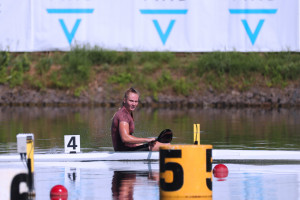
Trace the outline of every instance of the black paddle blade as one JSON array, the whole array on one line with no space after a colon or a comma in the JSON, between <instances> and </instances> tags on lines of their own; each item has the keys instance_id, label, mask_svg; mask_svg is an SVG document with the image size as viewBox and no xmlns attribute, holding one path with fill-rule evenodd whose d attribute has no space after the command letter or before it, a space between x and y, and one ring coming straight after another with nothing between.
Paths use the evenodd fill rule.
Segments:
<instances>
[{"instance_id":1,"label":"black paddle blade","mask_svg":"<svg viewBox=\"0 0 300 200\"><path fill-rule=\"evenodd\" d=\"M166 129L162 131L156 140L161 143L170 143L172 141L173 133L170 129Z\"/></svg>"}]
</instances>

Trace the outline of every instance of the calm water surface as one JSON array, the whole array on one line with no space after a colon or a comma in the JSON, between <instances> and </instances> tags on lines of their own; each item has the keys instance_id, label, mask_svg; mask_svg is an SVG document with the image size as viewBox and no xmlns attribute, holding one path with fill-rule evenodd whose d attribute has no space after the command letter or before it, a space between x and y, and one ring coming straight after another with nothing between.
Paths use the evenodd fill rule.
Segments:
<instances>
[{"instance_id":1,"label":"calm water surface","mask_svg":"<svg viewBox=\"0 0 300 200\"><path fill-rule=\"evenodd\" d=\"M300 110L294 109L277 109L273 110L259 109L204 109L182 110L160 109L156 110L143 108L135 112L136 136L147 137L157 136L160 131L166 128L172 129L175 137L173 141L174 144L191 144L193 139L193 123L201 123L201 144L212 144L214 149L250 149L285 150L298 151L300 147ZM16 134L21 133L34 133L35 139L35 153L60 153L64 151L64 135L81 135L81 152L105 151L112 150L110 131L111 119L116 109L112 108L56 108L0 107L0 154L16 154ZM159 199L159 186L158 182L159 172L158 163L128 162L85 162L81 163L35 163L35 184L37 199L50 199L49 192L54 185L61 184L67 187L69 194L69 199L142 199ZM229 176L221 180L217 178L213 178L213 199L300 199L300 165L256 165L226 164L229 169ZM0 173L4 173L7 168L22 167L24 163L0 163Z\"/></svg>"},{"instance_id":2,"label":"calm water surface","mask_svg":"<svg viewBox=\"0 0 300 200\"><path fill-rule=\"evenodd\" d=\"M197 123L201 124L201 143L206 144L212 144L215 149L265 149L288 150L298 150L300 147L300 109L279 109L275 110L255 109L204 109L182 110L158 109L160 110L144 109L139 109L134 114L136 127L135 132L135 136L148 137L157 136L163 129L168 128L173 129L174 137L173 144L191 144L193 139L193 124ZM112 150L112 146L110 133L111 119L116 109L114 108L54 108L50 107L44 108L12 107L0 107L0 153L6 153L10 152L15 153L16 147L16 135L19 133L34 133L35 137L35 151L39 153L49 153L62 152L64 147L64 135L81 135L81 150L84 152Z\"/></svg>"}]
</instances>

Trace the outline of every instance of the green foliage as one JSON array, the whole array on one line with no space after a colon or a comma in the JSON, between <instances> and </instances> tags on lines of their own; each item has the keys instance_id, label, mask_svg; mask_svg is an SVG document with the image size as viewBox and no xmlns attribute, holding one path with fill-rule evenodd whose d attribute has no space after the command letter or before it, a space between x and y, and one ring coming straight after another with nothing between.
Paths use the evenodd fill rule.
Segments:
<instances>
[{"instance_id":1,"label":"green foliage","mask_svg":"<svg viewBox=\"0 0 300 200\"><path fill-rule=\"evenodd\" d=\"M149 90L150 96L152 96L157 102L158 98L158 93L160 88L158 86L157 81L151 78L146 78L143 86L148 92Z\"/></svg>"},{"instance_id":2,"label":"green foliage","mask_svg":"<svg viewBox=\"0 0 300 200\"><path fill-rule=\"evenodd\" d=\"M123 53L119 53L116 59L114 64L127 64L133 61L134 57L134 54L131 52L121 52Z\"/></svg>"},{"instance_id":3,"label":"green foliage","mask_svg":"<svg viewBox=\"0 0 300 200\"><path fill-rule=\"evenodd\" d=\"M243 74L247 74L247 73L255 71L262 66L262 58L257 54L251 53L245 54L247 53L233 52L214 52L201 55L196 62L190 65L190 71L195 70L201 77L205 73L209 71L214 71L216 74L221 75L228 74L232 76L237 76Z\"/></svg>"},{"instance_id":4,"label":"green foliage","mask_svg":"<svg viewBox=\"0 0 300 200\"><path fill-rule=\"evenodd\" d=\"M153 63L146 61L148 62L145 62L142 69L142 73L147 74L151 74L155 72L160 69L160 67L157 63Z\"/></svg>"},{"instance_id":5,"label":"green foliage","mask_svg":"<svg viewBox=\"0 0 300 200\"><path fill-rule=\"evenodd\" d=\"M159 88L163 88L164 87L172 84L173 82L173 78L172 80L171 73L168 71L163 71L160 77L157 81L157 84Z\"/></svg>"},{"instance_id":6,"label":"green foliage","mask_svg":"<svg viewBox=\"0 0 300 200\"><path fill-rule=\"evenodd\" d=\"M18 56L16 58L13 62L12 66L9 71L9 75L7 78L8 81L11 88L12 87L18 86L23 84L24 77L24 73L30 70L30 66L31 64L29 59L26 53Z\"/></svg>"},{"instance_id":7,"label":"green foliage","mask_svg":"<svg viewBox=\"0 0 300 200\"><path fill-rule=\"evenodd\" d=\"M139 55L139 64L145 63L146 62L157 63L161 64L171 62L174 58L175 60L175 55L173 53L169 52L144 52Z\"/></svg>"},{"instance_id":8,"label":"green foliage","mask_svg":"<svg viewBox=\"0 0 300 200\"><path fill-rule=\"evenodd\" d=\"M223 75L220 75L214 72L208 72L205 76L204 81L205 79L205 83L209 86L211 86L218 91L220 91L225 90L227 85L226 84L226 79L227 77Z\"/></svg>"},{"instance_id":9,"label":"green foliage","mask_svg":"<svg viewBox=\"0 0 300 200\"><path fill-rule=\"evenodd\" d=\"M290 80L292 81L298 79L300 75L300 62L298 54L293 54L289 52L284 52L280 53L269 53L265 55L266 59L266 61L264 67L260 68L261 74L263 74L267 80L267 84L269 87L277 85L284 87L287 85L287 81Z\"/></svg>"},{"instance_id":10,"label":"green foliage","mask_svg":"<svg viewBox=\"0 0 300 200\"><path fill-rule=\"evenodd\" d=\"M284 80L297 80L295 79L299 78L300 74L300 62L298 61L299 62L288 63L283 65L282 68L281 73L283 74Z\"/></svg>"},{"instance_id":11,"label":"green foliage","mask_svg":"<svg viewBox=\"0 0 300 200\"><path fill-rule=\"evenodd\" d=\"M122 85L129 84L127 83L132 83L133 81L133 77L130 73L124 72L120 73L119 73L115 75L111 75L108 79L108 82L111 83L116 83Z\"/></svg>"},{"instance_id":12,"label":"green foliage","mask_svg":"<svg viewBox=\"0 0 300 200\"><path fill-rule=\"evenodd\" d=\"M68 88L88 83L89 80L91 75L91 63L88 57L87 51L82 50L78 49L74 49L76 50L71 51L64 55L61 61L62 66L60 72L54 71L51 76L51 80L53 81L54 85L60 88Z\"/></svg>"},{"instance_id":13,"label":"green foliage","mask_svg":"<svg viewBox=\"0 0 300 200\"><path fill-rule=\"evenodd\" d=\"M138 82L143 84L137 84L146 88L153 96L153 97L157 97L159 92L163 91L165 89L169 88L173 85L174 81L171 75L170 71L168 71L164 70L157 79L155 79L151 76L147 76L147 75L144 77L143 78L144 81L139 80L141 81Z\"/></svg>"},{"instance_id":14,"label":"green foliage","mask_svg":"<svg viewBox=\"0 0 300 200\"><path fill-rule=\"evenodd\" d=\"M91 48L87 46L88 47L81 47L83 48L77 47L76 47L71 51L81 51L85 53L90 61L92 62L90 63L94 65L109 64L126 64L133 60L133 53L131 52L123 52L111 51L107 50L97 47Z\"/></svg>"},{"instance_id":15,"label":"green foliage","mask_svg":"<svg viewBox=\"0 0 300 200\"><path fill-rule=\"evenodd\" d=\"M6 51L1 51L0 54L0 67L7 67L9 63L10 59L10 53Z\"/></svg>"},{"instance_id":16,"label":"green foliage","mask_svg":"<svg viewBox=\"0 0 300 200\"><path fill-rule=\"evenodd\" d=\"M79 86L81 87L76 88L74 92L74 96L79 97L81 94L85 89L85 87L83 86Z\"/></svg>"},{"instance_id":17,"label":"green foliage","mask_svg":"<svg viewBox=\"0 0 300 200\"><path fill-rule=\"evenodd\" d=\"M152 79L148 79L146 86L146 88L152 92L153 93L154 92L158 92L159 90L159 89L158 85L156 81Z\"/></svg>"},{"instance_id":18,"label":"green foliage","mask_svg":"<svg viewBox=\"0 0 300 200\"><path fill-rule=\"evenodd\" d=\"M60 75L59 72L60 71L53 71L50 76L50 80L51 80L53 86L60 88L64 88L64 86L63 82L62 82L60 77L58 76Z\"/></svg>"},{"instance_id":19,"label":"green foliage","mask_svg":"<svg viewBox=\"0 0 300 200\"><path fill-rule=\"evenodd\" d=\"M17 57L15 60L14 67L17 68L18 71L21 71L26 72L30 70L30 67L31 63L29 57L28 58L27 53L23 53L25 54L22 54L18 56Z\"/></svg>"},{"instance_id":20,"label":"green foliage","mask_svg":"<svg viewBox=\"0 0 300 200\"><path fill-rule=\"evenodd\" d=\"M21 71L19 71L14 68L10 71L10 76L8 76L8 81L11 88L16 87L14 86L22 85L23 83L23 72Z\"/></svg>"},{"instance_id":21,"label":"green foliage","mask_svg":"<svg viewBox=\"0 0 300 200\"><path fill-rule=\"evenodd\" d=\"M92 64L99 65L107 63L108 64L114 64L116 62L117 58L118 57L117 52L113 51L106 51L102 49L94 48L96 49L92 49L87 52L88 54L88 58L91 60Z\"/></svg>"},{"instance_id":22,"label":"green foliage","mask_svg":"<svg viewBox=\"0 0 300 200\"><path fill-rule=\"evenodd\" d=\"M53 63L51 58L47 57L43 58L41 58L35 67L36 70L39 75L42 75L46 73L50 70L52 63Z\"/></svg>"},{"instance_id":23,"label":"green foliage","mask_svg":"<svg viewBox=\"0 0 300 200\"><path fill-rule=\"evenodd\" d=\"M199 55L197 60L188 64L185 70L185 74L193 78L201 77L205 74L205 82L217 89L222 89L226 88L226 78L234 77L238 78L240 76L248 77L254 74L257 75L261 74L267 81L267 86L278 86L285 87L287 84L287 80L296 80L300 74L300 67L299 54L290 52L270 53L252 53L230 52L213 52ZM249 82L246 81L241 83L240 88L249 87Z\"/></svg>"},{"instance_id":24,"label":"green foliage","mask_svg":"<svg viewBox=\"0 0 300 200\"><path fill-rule=\"evenodd\" d=\"M44 90L46 88L45 81L43 80L38 79L35 77L29 76L28 75L27 80L32 87L39 90Z\"/></svg>"},{"instance_id":25,"label":"green foliage","mask_svg":"<svg viewBox=\"0 0 300 200\"><path fill-rule=\"evenodd\" d=\"M0 84L2 84L6 82L7 78L7 72L6 67L1 67L0 65Z\"/></svg>"},{"instance_id":26,"label":"green foliage","mask_svg":"<svg viewBox=\"0 0 300 200\"><path fill-rule=\"evenodd\" d=\"M184 79L183 77L175 81L173 88L177 95L181 95L188 96L193 87L193 84L185 79L185 77Z\"/></svg>"},{"instance_id":27,"label":"green foliage","mask_svg":"<svg viewBox=\"0 0 300 200\"><path fill-rule=\"evenodd\" d=\"M9 63L10 57L10 56L9 52L0 52L0 84L2 84L6 82L7 80L7 68Z\"/></svg>"},{"instance_id":28,"label":"green foliage","mask_svg":"<svg viewBox=\"0 0 300 200\"><path fill-rule=\"evenodd\" d=\"M0 84L8 84L13 87L25 84L36 89L46 89L49 87L63 89L71 89L75 96L80 96L87 87L87 85L97 77L97 82L101 76L101 84L112 86L112 91L116 93L130 85L138 86L140 91L152 95L156 100L160 94L165 92L187 96L196 89L212 87L216 91L223 91L229 89L236 89L240 91L244 91L254 86L281 87L285 87L292 82L298 81L300 76L300 54L291 52L261 53L225 52L193 53L177 54L170 52L129 52L131 51L120 52L105 50L98 47L87 47L76 47L69 52L25 53L18 53L0 52ZM31 62L36 63L35 70L30 70Z\"/></svg>"}]
</instances>

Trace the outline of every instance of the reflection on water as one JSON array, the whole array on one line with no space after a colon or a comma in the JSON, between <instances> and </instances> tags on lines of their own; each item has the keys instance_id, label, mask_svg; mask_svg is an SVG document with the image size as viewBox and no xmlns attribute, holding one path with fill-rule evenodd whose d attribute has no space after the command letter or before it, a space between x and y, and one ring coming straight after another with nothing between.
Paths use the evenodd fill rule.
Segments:
<instances>
[{"instance_id":1,"label":"reflection on water","mask_svg":"<svg viewBox=\"0 0 300 200\"><path fill-rule=\"evenodd\" d=\"M113 177L112 180L112 196L114 200L133 200L134 198L134 193L137 193L138 191L139 190L135 187L143 187L144 183L147 182L152 182L155 187L157 187L158 186L159 174L151 171L114 171Z\"/></svg>"},{"instance_id":2,"label":"reflection on water","mask_svg":"<svg viewBox=\"0 0 300 200\"><path fill-rule=\"evenodd\" d=\"M50 199L50 192L52 187L56 185L63 185L68 189L68 200L97 199L113 200L120 199L151 200L159 199L159 189L158 178L159 174L158 163L152 163L150 168L149 163L137 162L117 162L86 162L70 163L66 162L58 163L36 163L35 180L36 200ZM299 185L300 175L300 165L256 165L234 164L226 164L230 173L224 178L213 177L213 200L243 200L249 199L253 200L264 199L268 200L281 199L287 199L292 200L300 198L300 189ZM4 169L6 164L0 163L0 169ZM14 167L19 166L23 166L14 163ZM4 180L1 178L0 187ZM10 167L7 163L5 167Z\"/></svg>"},{"instance_id":3,"label":"reflection on water","mask_svg":"<svg viewBox=\"0 0 300 200\"><path fill-rule=\"evenodd\" d=\"M173 143L186 144L192 144L193 123L201 123L201 143L206 144L212 144L215 149L265 149L298 150L300 147L300 139L299 135L300 123L298 123L300 116L300 109L275 109L271 110L261 109L202 109L184 110L160 109L156 110L143 108L135 111L135 116L136 130L135 135L149 137L157 136L163 129L168 128L172 129L174 136ZM42 108L32 107L0 107L0 153L11 152L15 152L16 146L16 135L23 132L35 134L35 151L41 153L54 153L63 152L64 143L63 138L64 135L81 135L81 151L85 152L96 151L108 151L112 150L112 146L110 133L111 119L117 108L92 108L48 107Z\"/></svg>"},{"instance_id":4,"label":"reflection on water","mask_svg":"<svg viewBox=\"0 0 300 200\"><path fill-rule=\"evenodd\" d=\"M159 175L157 162L150 163L136 162L122 162L115 161L111 162L96 162L62 163L50 164L40 163L36 163L36 177L35 181L39 183L36 187L37 195L37 199L49 199L49 192L53 186L60 184L65 186L68 190L69 195L68 199L76 200L87 199L121 199L139 199L148 200L159 199L159 190L158 179Z\"/></svg>"},{"instance_id":5,"label":"reflection on water","mask_svg":"<svg viewBox=\"0 0 300 200\"><path fill-rule=\"evenodd\" d=\"M133 198L133 190L134 184L136 180L136 172L124 171L114 171L114 173L112 181L112 193L113 199L117 200L121 199L125 199L132 200Z\"/></svg>"},{"instance_id":6,"label":"reflection on water","mask_svg":"<svg viewBox=\"0 0 300 200\"><path fill-rule=\"evenodd\" d=\"M292 200L300 198L300 190L299 185L300 175L299 171L300 169L300 165L248 165L232 164L228 164L229 172L229 176L225 180L221 181L215 179L213 183L214 187L213 194L213 199L232 200L249 199L253 200L260 199L272 200L277 199L287 199Z\"/></svg>"}]
</instances>

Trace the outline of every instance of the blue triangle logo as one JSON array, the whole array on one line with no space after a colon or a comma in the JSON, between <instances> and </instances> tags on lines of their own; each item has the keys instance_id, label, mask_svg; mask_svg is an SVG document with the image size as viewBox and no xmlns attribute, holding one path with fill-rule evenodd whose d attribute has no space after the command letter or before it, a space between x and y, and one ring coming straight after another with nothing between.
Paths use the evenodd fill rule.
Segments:
<instances>
[{"instance_id":1,"label":"blue triangle logo","mask_svg":"<svg viewBox=\"0 0 300 200\"><path fill-rule=\"evenodd\" d=\"M70 45L71 45L71 43L73 39L78 28L81 21L81 19L77 19L70 33L66 26L63 19L59 19L59 21L65 34Z\"/></svg>"},{"instance_id":2,"label":"blue triangle logo","mask_svg":"<svg viewBox=\"0 0 300 200\"><path fill-rule=\"evenodd\" d=\"M164 46L167 40L174 25L175 21L176 20L171 20L164 34L157 20L153 20L154 25L158 33L163 44Z\"/></svg>"},{"instance_id":3,"label":"blue triangle logo","mask_svg":"<svg viewBox=\"0 0 300 200\"><path fill-rule=\"evenodd\" d=\"M264 19L261 19L258 24L254 32L252 32L248 24L247 20L242 20L242 22L247 33L249 37L252 44L253 46L261 29L263 25L264 21Z\"/></svg>"}]
</instances>

